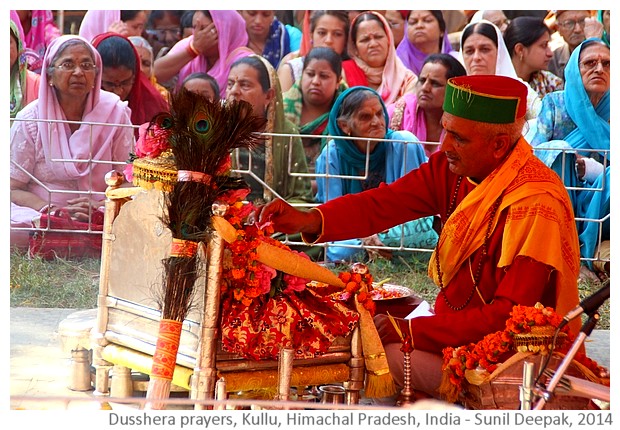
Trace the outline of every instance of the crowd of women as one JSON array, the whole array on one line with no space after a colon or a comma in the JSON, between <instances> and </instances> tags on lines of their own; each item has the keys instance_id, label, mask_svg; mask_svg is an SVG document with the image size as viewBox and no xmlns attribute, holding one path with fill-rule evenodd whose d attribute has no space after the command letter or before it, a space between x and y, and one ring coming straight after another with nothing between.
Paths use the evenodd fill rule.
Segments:
<instances>
[{"instance_id":1,"label":"crowd of women","mask_svg":"<svg viewBox=\"0 0 620 430\"><path fill-rule=\"evenodd\" d=\"M183 88L213 100L245 100L253 105L255 114L267 118L265 148L237 156L235 166L251 184L253 200L269 200L275 196L310 205L392 182L428 160L440 147L446 80L461 75L504 75L529 84L525 135L540 157L562 177L570 192L580 235L585 276L606 271L594 263L606 252L597 246L609 240L610 125L609 120L610 55L609 11L526 11L509 21L503 11L449 11L427 10L397 11L249 11L215 10L183 11L89 11L85 14L77 35L62 35L54 23L51 11L11 11L11 143L11 244L24 247L33 217L62 206L76 219L86 217L101 206L105 170L122 167L134 145L137 127L168 108L170 97ZM363 258L362 251L391 258L394 253L380 247L432 249L437 242L436 220L428 218L331 248L326 257L332 261ZM549 64L560 64L553 74ZM56 160L91 160L86 163Z\"/></svg>"}]
</instances>

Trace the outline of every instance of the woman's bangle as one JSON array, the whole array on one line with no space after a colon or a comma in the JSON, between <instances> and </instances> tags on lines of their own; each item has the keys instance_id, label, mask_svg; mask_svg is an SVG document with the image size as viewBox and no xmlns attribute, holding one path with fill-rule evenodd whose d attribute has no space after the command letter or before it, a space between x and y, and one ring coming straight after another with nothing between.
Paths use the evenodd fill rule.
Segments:
<instances>
[{"instance_id":1,"label":"woman's bangle","mask_svg":"<svg viewBox=\"0 0 620 430\"><path fill-rule=\"evenodd\" d=\"M199 56L200 54L200 52L196 49L194 45L193 40L191 40L188 45L187 47L187 51L190 56L195 57Z\"/></svg>"}]
</instances>

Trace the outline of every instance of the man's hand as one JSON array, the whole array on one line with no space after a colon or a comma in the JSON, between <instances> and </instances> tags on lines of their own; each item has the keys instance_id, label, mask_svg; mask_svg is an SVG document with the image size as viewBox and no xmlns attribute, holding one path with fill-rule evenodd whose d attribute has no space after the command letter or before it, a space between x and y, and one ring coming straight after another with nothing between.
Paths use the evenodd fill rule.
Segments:
<instances>
[{"instance_id":1,"label":"man's hand","mask_svg":"<svg viewBox=\"0 0 620 430\"><path fill-rule=\"evenodd\" d=\"M282 233L288 234L292 234L300 232L305 233L318 235L321 233L322 221L321 214L317 211L306 211L297 209L281 199L276 199L269 203L258 208L255 214L255 218L262 224L266 222L271 221L275 230Z\"/></svg>"}]
</instances>

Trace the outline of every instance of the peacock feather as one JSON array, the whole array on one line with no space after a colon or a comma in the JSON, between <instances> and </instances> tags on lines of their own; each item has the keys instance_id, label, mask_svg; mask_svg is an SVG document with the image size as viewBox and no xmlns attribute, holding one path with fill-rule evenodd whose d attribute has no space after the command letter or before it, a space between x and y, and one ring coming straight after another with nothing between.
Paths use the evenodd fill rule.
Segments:
<instances>
[{"instance_id":1,"label":"peacock feather","mask_svg":"<svg viewBox=\"0 0 620 430\"><path fill-rule=\"evenodd\" d=\"M224 193L230 190L249 187L242 179L230 177L230 154L236 148L253 148L262 143L262 139L257 132L264 128L265 120L254 115L251 104L240 100L223 104L218 101L212 102L201 96L183 89L172 99L170 112L162 113L154 117L151 123L166 131L178 172L191 172L203 174L203 180L178 180L165 196L166 214L163 219L165 225L170 229L173 238L196 242L206 241L211 231L212 204ZM189 309L193 287L196 277L196 257L172 256L164 260L164 290L162 312L162 317L182 321Z\"/></svg>"}]
</instances>

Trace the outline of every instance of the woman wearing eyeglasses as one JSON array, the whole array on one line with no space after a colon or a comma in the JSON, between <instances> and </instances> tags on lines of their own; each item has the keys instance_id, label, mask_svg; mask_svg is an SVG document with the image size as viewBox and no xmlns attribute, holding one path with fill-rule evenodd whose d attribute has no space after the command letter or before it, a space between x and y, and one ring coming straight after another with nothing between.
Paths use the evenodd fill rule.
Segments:
<instances>
[{"instance_id":1,"label":"woman wearing eyeglasses","mask_svg":"<svg viewBox=\"0 0 620 430\"><path fill-rule=\"evenodd\" d=\"M532 146L552 149L538 149L535 154L560 175L567 187L575 187L579 189L568 188L576 218L600 220L609 215L609 193L610 105L610 48L600 39L592 38L586 40L574 50L566 66L564 90L550 93L544 97L540 114L538 118L536 132L531 141ZM599 240L599 227L602 227L601 240L609 240L609 218L601 224L597 222L578 221L578 228L582 258L590 259L598 257L596 250ZM586 266L581 269L585 277L592 277L588 270L593 268L592 261L585 260ZM578 152L565 152L573 148Z\"/></svg>"},{"instance_id":2,"label":"woman wearing eyeglasses","mask_svg":"<svg viewBox=\"0 0 620 430\"><path fill-rule=\"evenodd\" d=\"M10 169L11 229L11 246L25 247L28 242L28 230L13 230L14 227L31 228L33 219L56 208L64 208L74 219L82 221L88 220L90 214L103 204L103 195L93 195L89 192L103 192L106 187L104 177L107 172L116 168L120 171L124 165L134 141L132 128L128 127L92 126L83 122L130 125L130 112L126 104L114 94L101 90L101 58L95 49L84 39L78 36L61 36L51 43L44 58L38 98L18 113L10 131L11 164ZM116 162L114 164L62 161L63 160L90 160ZM78 123L47 122L51 121L75 121Z\"/></svg>"},{"instance_id":3,"label":"woman wearing eyeglasses","mask_svg":"<svg viewBox=\"0 0 620 430\"><path fill-rule=\"evenodd\" d=\"M159 91L152 85L150 81L141 71L141 59L134 46L127 38L116 33L104 33L95 37L92 43L101 56L103 67L101 75L101 83L102 89L117 94L121 100L126 100L131 110L131 120L134 125L140 125L149 121L160 112L169 110L168 104Z\"/></svg>"}]
</instances>

